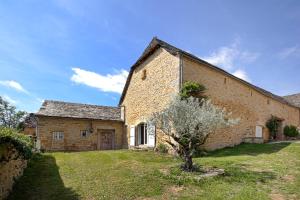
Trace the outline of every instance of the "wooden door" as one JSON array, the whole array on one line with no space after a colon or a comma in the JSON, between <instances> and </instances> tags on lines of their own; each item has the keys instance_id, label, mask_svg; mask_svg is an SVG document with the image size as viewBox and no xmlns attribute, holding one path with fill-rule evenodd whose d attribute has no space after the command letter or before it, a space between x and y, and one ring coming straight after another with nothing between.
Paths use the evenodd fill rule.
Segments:
<instances>
[{"instance_id":1,"label":"wooden door","mask_svg":"<svg viewBox=\"0 0 300 200\"><path fill-rule=\"evenodd\" d=\"M114 149L114 131L112 130L101 130L98 135L98 149L105 150L109 150Z\"/></svg>"}]
</instances>

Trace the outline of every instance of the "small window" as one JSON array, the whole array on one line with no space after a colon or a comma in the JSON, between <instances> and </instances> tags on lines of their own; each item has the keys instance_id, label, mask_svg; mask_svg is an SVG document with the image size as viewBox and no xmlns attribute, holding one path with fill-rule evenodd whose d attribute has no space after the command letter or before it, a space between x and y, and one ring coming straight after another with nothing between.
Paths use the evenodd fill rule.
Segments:
<instances>
[{"instance_id":1,"label":"small window","mask_svg":"<svg viewBox=\"0 0 300 200\"><path fill-rule=\"evenodd\" d=\"M145 80L147 75L147 72L145 68L142 72L142 80Z\"/></svg>"},{"instance_id":2,"label":"small window","mask_svg":"<svg viewBox=\"0 0 300 200\"><path fill-rule=\"evenodd\" d=\"M251 89L250 93L252 97L253 95L253 93Z\"/></svg>"},{"instance_id":3,"label":"small window","mask_svg":"<svg viewBox=\"0 0 300 200\"><path fill-rule=\"evenodd\" d=\"M88 132L89 134L88 130L81 130L80 133L81 137L85 138L88 137Z\"/></svg>"},{"instance_id":4,"label":"small window","mask_svg":"<svg viewBox=\"0 0 300 200\"><path fill-rule=\"evenodd\" d=\"M59 131L55 131L57 132L53 132L53 139L56 140L63 140L64 138L64 133Z\"/></svg>"},{"instance_id":5,"label":"small window","mask_svg":"<svg viewBox=\"0 0 300 200\"><path fill-rule=\"evenodd\" d=\"M270 100L268 98L267 102L268 106L270 104Z\"/></svg>"},{"instance_id":6,"label":"small window","mask_svg":"<svg viewBox=\"0 0 300 200\"><path fill-rule=\"evenodd\" d=\"M224 84L228 83L227 82L227 78L224 78Z\"/></svg>"}]
</instances>

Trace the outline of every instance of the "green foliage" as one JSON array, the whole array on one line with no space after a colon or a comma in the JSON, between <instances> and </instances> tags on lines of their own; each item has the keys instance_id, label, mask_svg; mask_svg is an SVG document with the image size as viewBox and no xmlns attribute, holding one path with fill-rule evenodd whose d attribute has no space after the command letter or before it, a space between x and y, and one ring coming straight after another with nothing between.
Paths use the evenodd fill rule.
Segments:
<instances>
[{"instance_id":1,"label":"green foliage","mask_svg":"<svg viewBox=\"0 0 300 200\"><path fill-rule=\"evenodd\" d=\"M157 151L161 153L168 153L168 149L169 149L167 145L162 143L159 143L156 148Z\"/></svg>"},{"instance_id":2,"label":"green foliage","mask_svg":"<svg viewBox=\"0 0 300 200\"><path fill-rule=\"evenodd\" d=\"M5 147L3 146L8 146L12 145L19 153L24 159L28 159L32 156L32 152L33 144L31 139L27 136L18 133L12 129L1 127L0 130L0 146Z\"/></svg>"},{"instance_id":3,"label":"green foliage","mask_svg":"<svg viewBox=\"0 0 300 200\"><path fill-rule=\"evenodd\" d=\"M180 92L180 96L182 99L186 99L192 96L196 98L202 99L207 97L204 94L205 90L206 90L205 86L202 85L196 82L188 81L184 83L182 88Z\"/></svg>"},{"instance_id":4,"label":"green foliage","mask_svg":"<svg viewBox=\"0 0 300 200\"><path fill-rule=\"evenodd\" d=\"M277 134L280 123L280 121L277 117L273 116L266 122L266 127L269 129L270 133L273 138L276 138L276 134Z\"/></svg>"},{"instance_id":5,"label":"green foliage","mask_svg":"<svg viewBox=\"0 0 300 200\"><path fill-rule=\"evenodd\" d=\"M298 131L296 126L290 125L288 126L287 124L284 128L284 135L290 137L297 137L299 135L299 131Z\"/></svg>"},{"instance_id":6,"label":"green foliage","mask_svg":"<svg viewBox=\"0 0 300 200\"><path fill-rule=\"evenodd\" d=\"M15 106L11 105L10 104L7 100L6 102L0 95L0 126L6 127L9 128L14 128L19 130L23 128L21 122L24 121L25 117L28 114L24 111L17 111Z\"/></svg>"}]
</instances>

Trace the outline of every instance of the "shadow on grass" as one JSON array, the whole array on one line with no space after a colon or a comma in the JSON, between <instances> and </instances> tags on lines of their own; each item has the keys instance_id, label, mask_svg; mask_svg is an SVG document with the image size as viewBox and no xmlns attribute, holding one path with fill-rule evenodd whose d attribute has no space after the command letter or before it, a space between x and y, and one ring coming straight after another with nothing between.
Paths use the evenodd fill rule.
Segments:
<instances>
[{"instance_id":1,"label":"shadow on grass","mask_svg":"<svg viewBox=\"0 0 300 200\"><path fill-rule=\"evenodd\" d=\"M274 144L241 144L237 146L233 147L230 147L222 149L209 152L207 156L210 157L215 157L234 156L241 156L243 155L256 156L260 154L270 154L275 153L285 148L291 144L289 143L278 143Z\"/></svg>"},{"instance_id":2,"label":"shadow on grass","mask_svg":"<svg viewBox=\"0 0 300 200\"><path fill-rule=\"evenodd\" d=\"M189 183L200 184L200 185L214 182L215 181L219 183L224 182L231 184L251 184L255 185L259 183L267 183L272 180L277 178L275 172L263 170L261 171L256 171L247 169L247 167L242 165L237 166L233 166L227 167L224 174L216 175L212 177L199 177L204 174L200 172L186 172L181 170L178 166L171 168L169 173L165 174L166 173L157 172L157 174L170 180L176 184L180 185Z\"/></svg>"},{"instance_id":3,"label":"shadow on grass","mask_svg":"<svg viewBox=\"0 0 300 200\"><path fill-rule=\"evenodd\" d=\"M75 200L80 198L71 188L66 188L60 176L59 172L59 168L54 157L49 155L37 154L32 158L28 164L28 166L25 170L23 175L17 182L14 186L13 190L8 198L9 199L22 199L41 200L46 199Z\"/></svg>"},{"instance_id":4,"label":"shadow on grass","mask_svg":"<svg viewBox=\"0 0 300 200\"><path fill-rule=\"evenodd\" d=\"M257 171L249 170L242 166L231 166L233 167L228 167L226 170L225 175L223 180L230 183L245 183L249 184L251 183L255 184L260 183L265 183L276 178L276 174L274 172L265 170Z\"/></svg>"}]
</instances>

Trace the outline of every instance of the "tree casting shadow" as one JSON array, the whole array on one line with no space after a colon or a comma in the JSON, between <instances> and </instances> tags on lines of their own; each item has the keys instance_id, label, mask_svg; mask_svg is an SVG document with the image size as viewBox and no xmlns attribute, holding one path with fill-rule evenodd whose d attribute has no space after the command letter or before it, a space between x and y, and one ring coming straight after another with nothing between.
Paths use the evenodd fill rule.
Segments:
<instances>
[{"instance_id":1,"label":"tree casting shadow","mask_svg":"<svg viewBox=\"0 0 300 200\"><path fill-rule=\"evenodd\" d=\"M28 166L25 170L23 175L17 182L14 186L13 190L8 198L9 199L29 199L33 200L38 199L40 200L47 199L74 200L79 199L79 195L75 191L70 188L66 188L63 182L59 173L59 167L57 166L55 158L53 156L41 154L36 154L31 160L28 164Z\"/></svg>"}]
</instances>

